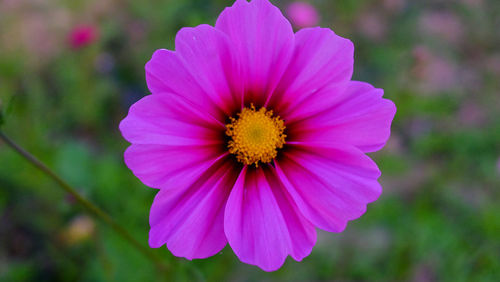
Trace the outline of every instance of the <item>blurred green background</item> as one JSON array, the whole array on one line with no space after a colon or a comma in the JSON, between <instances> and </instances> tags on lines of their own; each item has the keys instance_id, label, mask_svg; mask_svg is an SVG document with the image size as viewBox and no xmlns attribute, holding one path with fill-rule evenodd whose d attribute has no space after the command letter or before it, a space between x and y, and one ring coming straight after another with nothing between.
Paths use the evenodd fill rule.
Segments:
<instances>
[{"instance_id":1,"label":"blurred green background","mask_svg":"<svg viewBox=\"0 0 500 282\"><path fill-rule=\"evenodd\" d=\"M130 281L189 280L202 277L208 281L333 281L500 281L500 31L500 0L435 0L421 1L399 0L309 0L319 11L322 25L353 41L356 47L354 77L385 89L385 96L393 100L398 108L390 140L383 150L371 155L381 167L384 192L378 201L370 205L365 215L349 224L345 232L338 234L319 232L318 241L310 256L299 263L289 258L279 271L267 273L238 261L230 248L211 258L191 262L173 257L165 247L153 251L175 267L169 275L158 273L149 261L100 222L92 218L54 183L0 142L0 281ZM108 212L143 244L147 246L149 209L156 191L141 184L124 165L122 155L127 145L118 131L118 123L126 114L130 105L148 93L144 77L144 65L156 48L174 48L175 33L182 27L208 23L213 25L218 14L233 1L181 0L93 0L1 0L0 5L0 105L5 120L3 131L46 163L83 194ZM72 46L69 38L76 27L84 25L94 31L95 38L85 46ZM284 11L290 1L272 1ZM198 270L195 278L192 266Z\"/></svg>"}]
</instances>

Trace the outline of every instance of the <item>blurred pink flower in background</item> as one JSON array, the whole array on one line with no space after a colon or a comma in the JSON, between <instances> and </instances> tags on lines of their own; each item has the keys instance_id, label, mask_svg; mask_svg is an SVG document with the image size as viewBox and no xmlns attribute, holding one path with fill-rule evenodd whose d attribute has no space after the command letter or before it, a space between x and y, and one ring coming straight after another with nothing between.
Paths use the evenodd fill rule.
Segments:
<instances>
[{"instance_id":1,"label":"blurred pink flower in background","mask_svg":"<svg viewBox=\"0 0 500 282\"><path fill-rule=\"evenodd\" d=\"M319 16L317 11L314 6L308 3L304 2L293 2L286 8L286 13L291 22L295 27L300 28L310 27L318 25L319 20Z\"/></svg>"},{"instance_id":2,"label":"blurred pink flower in background","mask_svg":"<svg viewBox=\"0 0 500 282\"><path fill-rule=\"evenodd\" d=\"M374 12L370 10L361 14L356 23L356 28L359 33L365 37L373 41L380 42L386 38L388 26L387 21L384 16L378 13L374 13Z\"/></svg>"},{"instance_id":3,"label":"blurred pink flower in background","mask_svg":"<svg viewBox=\"0 0 500 282\"><path fill-rule=\"evenodd\" d=\"M71 47L75 49L78 49L89 45L96 41L98 37L98 30L96 26L90 25L78 25L71 30L68 36L68 40Z\"/></svg>"},{"instance_id":4,"label":"blurred pink flower in background","mask_svg":"<svg viewBox=\"0 0 500 282\"><path fill-rule=\"evenodd\" d=\"M497 161L497 171L500 175L500 156Z\"/></svg>"},{"instance_id":5,"label":"blurred pink flower in background","mask_svg":"<svg viewBox=\"0 0 500 282\"><path fill-rule=\"evenodd\" d=\"M61 46L65 45L60 35L65 33L70 21L71 15L67 8L56 5L50 1L10 0L4 0L0 2L0 49L0 53L5 54L18 54L23 56L31 67L40 67L60 53Z\"/></svg>"},{"instance_id":6,"label":"blurred pink flower in background","mask_svg":"<svg viewBox=\"0 0 500 282\"><path fill-rule=\"evenodd\" d=\"M383 1L382 5L385 10L392 13L396 13L400 12L405 8L406 4L406 0L383 0Z\"/></svg>"},{"instance_id":7,"label":"blurred pink flower in background","mask_svg":"<svg viewBox=\"0 0 500 282\"><path fill-rule=\"evenodd\" d=\"M461 127L481 127L486 125L488 119L485 112L477 102L473 99L470 98L462 103L458 112L458 120Z\"/></svg>"},{"instance_id":8,"label":"blurred pink flower in background","mask_svg":"<svg viewBox=\"0 0 500 282\"><path fill-rule=\"evenodd\" d=\"M126 26L127 35L128 35L131 42L135 45L140 44L138 43L143 42L147 35L148 30L148 26L146 22L138 20L136 20L129 22Z\"/></svg>"},{"instance_id":9,"label":"blurred pink flower in background","mask_svg":"<svg viewBox=\"0 0 500 282\"><path fill-rule=\"evenodd\" d=\"M448 12L439 12L434 11L430 12L426 12L421 15L418 26L421 33L425 36L434 36L438 38L442 38L450 43L456 44L460 42L463 37L464 29L460 20L455 14Z\"/></svg>"},{"instance_id":10,"label":"blurred pink flower in background","mask_svg":"<svg viewBox=\"0 0 500 282\"><path fill-rule=\"evenodd\" d=\"M461 0L462 3L472 8L479 8L483 6L484 4L484 0Z\"/></svg>"},{"instance_id":11,"label":"blurred pink flower in background","mask_svg":"<svg viewBox=\"0 0 500 282\"><path fill-rule=\"evenodd\" d=\"M418 83L417 88L424 93L432 93L446 91L453 89L459 85L459 76L458 67L454 63L439 55L434 53L427 46L419 45L413 49L413 55L415 62L412 71L416 78Z\"/></svg>"},{"instance_id":12,"label":"blurred pink flower in background","mask_svg":"<svg viewBox=\"0 0 500 282\"><path fill-rule=\"evenodd\" d=\"M500 53L495 53L497 54L493 54L485 58L485 60L483 63L487 71L491 72L493 75L500 76Z\"/></svg>"}]
</instances>

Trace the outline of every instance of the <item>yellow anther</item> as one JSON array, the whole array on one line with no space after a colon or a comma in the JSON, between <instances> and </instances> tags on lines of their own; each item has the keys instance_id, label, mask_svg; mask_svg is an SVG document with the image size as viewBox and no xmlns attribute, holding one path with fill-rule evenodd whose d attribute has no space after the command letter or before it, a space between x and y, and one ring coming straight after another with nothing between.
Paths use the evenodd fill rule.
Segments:
<instances>
[{"instance_id":1,"label":"yellow anther","mask_svg":"<svg viewBox=\"0 0 500 282\"><path fill-rule=\"evenodd\" d=\"M272 161L277 155L277 149L283 148L286 136L284 133L285 126L283 121L279 116L273 117L273 111L268 111L263 107L257 111L253 105L249 108L246 107L239 113L237 118L230 118L231 123L226 125L226 133L231 139L228 143L229 152L236 155L236 159L246 165L254 164L258 166L259 162L268 163Z\"/></svg>"}]
</instances>

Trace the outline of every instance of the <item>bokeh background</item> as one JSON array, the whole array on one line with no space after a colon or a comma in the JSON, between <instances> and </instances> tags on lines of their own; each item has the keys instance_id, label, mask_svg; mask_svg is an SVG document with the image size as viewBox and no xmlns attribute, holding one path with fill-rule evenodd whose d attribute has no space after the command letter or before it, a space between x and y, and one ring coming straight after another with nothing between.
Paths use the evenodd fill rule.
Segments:
<instances>
[{"instance_id":1,"label":"bokeh background","mask_svg":"<svg viewBox=\"0 0 500 282\"><path fill-rule=\"evenodd\" d=\"M500 0L335 0L308 1L317 8L320 18L320 24L353 41L356 47L354 77L385 89L385 96L393 100L398 108L390 140L384 149L371 155L381 167L384 192L378 201L369 205L367 213L349 224L345 232L338 234L319 232L318 242L310 256L298 263L289 258L279 271L267 273L238 261L229 247L212 258L190 262L173 257L165 247L153 251L174 267L169 274L158 273L149 261L115 234L110 228L91 217L53 182L0 142L0 281L140 281L204 279L208 281L333 281L500 281ZM85 0L0 0L0 105L4 118L3 131L45 162L83 194L108 212L143 244L147 245L149 208L156 191L141 184L124 165L122 155L127 145L119 133L118 123L126 114L130 105L148 93L144 77L144 65L156 48L174 48L175 33L182 27L208 23L213 25L219 12L233 3L227 0ZM290 1L272 1L284 11Z\"/></svg>"}]
</instances>

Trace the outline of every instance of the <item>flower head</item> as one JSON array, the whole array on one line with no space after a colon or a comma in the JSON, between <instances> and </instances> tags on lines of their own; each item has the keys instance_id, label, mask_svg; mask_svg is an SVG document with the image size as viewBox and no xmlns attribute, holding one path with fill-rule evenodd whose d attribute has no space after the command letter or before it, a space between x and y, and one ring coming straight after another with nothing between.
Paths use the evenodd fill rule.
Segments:
<instances>
[{"instance_id":1,"label":"flower head","mask_svg":"<svg viewBox=\"0 0 500 282\"><path fill-rule=\"evenodd\" d=\"M68 40L71 47L75 49L78 49L89 45L96 41L98 37L98 31L96 27L91 25L81 25L74 27L70 32L68 36Z\"/></svg>"},{"instance_id":2,"label":"flower head","mask_svg":"<svg viewBox=\"0 0 500 282\"><path fill-rule=\"evenodd\" d=\"M290 4L286 9L286 13L290 20L293 25L298 28L312 27L317 25L319 21L319 16L317 10L310 3L297 1Z\"/></svg>"},{"instance_id":3,"label":"flower head","mask_svg":"<svg viewBox=\"0 0 500 282\"><path fill-rule=\"evenodd\" d=\"M146 65L146 79L151 94L134 104L120 126L123 137L133 144L125 151L125 163L143 183L159 190L151 208L149 242L151 247L166 246L175 255L189 259L209 257L219 252L228 242L241 261L258 266L267 271L277 270L289 255L296 260L301 260L311 252L316 240L316 227L333 232L342 232L348 221L360 217L365 211L367 203L375 201L382 191L377 179L381 175L376 165L365 153L378 150L384 146L390 134L390 125L395 113L395 105L382 97L384 91L362 82L351 81L354 48L352 42L325 28L306 28L294 34L291 26L278 9L266 0L239 1L222 12L214 27L206 25L181 29L176 36L176 51L157 50Z\"/></svg>"}]
</instances>

